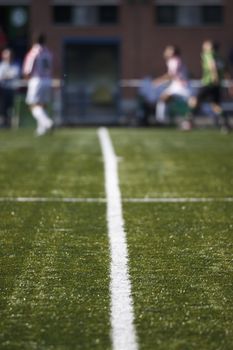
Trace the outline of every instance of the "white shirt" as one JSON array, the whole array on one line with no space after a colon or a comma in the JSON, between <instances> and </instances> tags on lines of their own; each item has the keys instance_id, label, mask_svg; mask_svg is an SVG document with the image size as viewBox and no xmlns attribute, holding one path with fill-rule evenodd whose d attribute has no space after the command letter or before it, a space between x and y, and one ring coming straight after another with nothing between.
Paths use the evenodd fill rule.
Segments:
<instances>
[{"instance_id":1,"label":"white shirt","mask_svg":"<svg viewBox=\"0 0 233 350\"><path fill-rule=\"evenodd\" d=\"M179 57L173 57L169 59L168 58L167 65L168 73L172 78L172 80L181 81L188 81L187 70L185 66Z\"/></svg>"},{"instance_id":2,"label":"white shirt","mask_svg":"<svg viewBox=\"0 0 233 350\"><path fill-rule=\"evenodd\" d=\"M52 55L48 48L45 47L38 44L35 44L28 53L24 61L23 68L23 73L31 78L37 77L38 78L51 78L52 74Z\"/></svg>"},{"instance_id":3,"label":"white shirt","mask_svg":"<svg viewBox=\"0 0 233 350\"><path fill-rule=\"evenodd\" d=\"M16 81L19 77L20 70L19 69L18 65L16 65L16 64L3 61L0 64L0 85L5 88L14 88L15 86Z\"/></svg>"}]
</instances>

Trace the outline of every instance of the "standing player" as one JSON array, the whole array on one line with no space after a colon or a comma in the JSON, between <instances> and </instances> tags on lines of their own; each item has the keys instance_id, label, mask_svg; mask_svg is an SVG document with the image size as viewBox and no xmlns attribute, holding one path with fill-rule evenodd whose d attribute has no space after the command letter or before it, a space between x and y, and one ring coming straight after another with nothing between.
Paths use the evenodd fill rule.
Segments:
<instances>
[{"instance_id":1,"label":"standing player","mask_svg":"<svg viewBox=\"0 0 233 350\"><path fill-rule=\"evenodd\" d=\"M214 45L212 41L208 40L203 42L202 49L201 57L202 65L202 86L198 93L196 97L192 97L190 100L190 105L195 112L198 109L202 103L206 101L210 103L212 111L218 125L220 125L223 131L227 131L230 129L227 118L222 109L221 104L221 84L224 77L224 63L221 58L218 52L217 46Z\"/></svg>"},{"instance_id":2,"label":"standing player","mask_svg":"<svg viewBox=\"0 0 233 350\"><path fill-rule=\"evenodd\" d=\"M24 61L23 68L23 72L24 76L28 79L28 87L26 99L26 103L30 106L31 112L33 116L37 121L37 125L36 134L39 136L43 135L51 129L53 125L53 121L49 117L46 111L46 107L51 100L52 70L52 54L46 46L46 39L45 35L41 34L37 37L35 37L32 47L27 54Z\"/></svg>"}]
</instances>

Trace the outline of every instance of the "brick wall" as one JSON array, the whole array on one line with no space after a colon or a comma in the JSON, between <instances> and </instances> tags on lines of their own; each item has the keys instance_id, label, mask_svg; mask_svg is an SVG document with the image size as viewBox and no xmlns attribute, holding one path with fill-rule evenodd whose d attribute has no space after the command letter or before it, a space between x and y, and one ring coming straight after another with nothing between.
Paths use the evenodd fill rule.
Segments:
<instances>
[{"instance_id":1,"label":"brick wall","mask_svg":"<svg viewBox=\"0 0 233 350\"><path fill-rule=\"evenodd\" d=\"M233 0L225 0L226 8L224 25L220 26L190 28L168 27L161 27L156 25L154 17L154 2L152 1L147 4L139 4L131 5L125 0L121 6L120 17L120 24L115 26L82 28L69 26L55 26L52 22L51 9L49 0L32 0L31 11L31 32L36 31L43 31L47 33L49 45L55 53L56 60L55 69L57 76L60 76L62 72L63 42L65 38L76 37L118 37L121 41L121 54L120 65L121 77L125 79L139 78L149 73L158 75L164 72L165 66L162 55L164 49L166 45L175 43L181 48L185 62L194 77L200 77L200 54L201 44L204 39L209 38L219 41L222 45L222 52L227 55L229 48L233 46L233 32L232 28L233 16Z\"/></svg>"}]
</instances>

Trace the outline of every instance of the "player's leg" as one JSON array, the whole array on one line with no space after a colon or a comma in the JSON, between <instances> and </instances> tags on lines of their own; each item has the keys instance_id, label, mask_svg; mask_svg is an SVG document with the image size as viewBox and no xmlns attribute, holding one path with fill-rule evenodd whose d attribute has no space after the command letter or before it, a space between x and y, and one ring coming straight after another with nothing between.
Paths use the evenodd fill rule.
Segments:
<instances>
[{"instance_id":1,"label":"player's leg","mask_svg":"<svg viewBox=\"0 0 233 350\"><path fill-rule=\"evenodd\" d=\"M159 123L160 122L164 123L166 120L166 100L159 100L156 105L156 119Z\"/></svg>"},{"instance_id":2,"label":"player's leg","mask_svg":"<svg viewBox=\"0 0 233 350\"><path fill-rule=\"evenodd\" d=\"M156 119L158 122L165 123L167 118L166 111L167 104L169 101L171 97L169 90L170 89L166 89L163 93L158 100L157 104L156 105L156 109L155 113L156 115Z\"/></svg>"},{"instance_id":3,"label":"player's leg","mask_svg":"<svg viewBox=\"0 0 233 350\"><path fill-rule=\"evenodd\" d=\"M47 114L45 106L40 104L33 104L35 105L31 105L31 112L34 118L36 119L37 123L37 129L36 131L38 136L45 134L53 125L53 121L49 118L48 114Z\"/></svg>"},{"instance_id":4,"label":"player's leg","mask_svg":"<svg viewBox=\"0 0 233 350\"><path fill-rule=\"evenodd\" d=\"M229 123L227 114L223 111L221 104L221 86L219 85L215 86L214 85L212 92L212 101L211 105L215 119L215 122L218 127L220 127L221 131L225 133L226 131L226 133L231 130Z\"/></svg>"},{"instance_id":5,"label":"player's leg","mask_svg":"<svg viewBox=\"0 0 233 350\"><path fill-rule=\"evenodd\" d=\"M48 130L52 128L53 122L49 117L45 107L50 100L51 90L51 86L50 81L45 80L36 78L37 79L32 79L29 83L28 88L28 92L26 100L30 107L32 115L36 119L37 123L37 127L36 132L38 136L45 134Z\"/></svg>"},{"instance_id":6,"label":"player's leg","mask_svg":"<svg viewBox=\"0 0 233 350\"><path fill-rule=\"evenodd\" d=\"M200 88L197 94L198 95L193 95L188 98L188 104L190 108L191 113L193 117L198 113L200 112L200 108L202 103L208 98L209 92L209 88L208 86L204 86Z\"/></svg>"},{"instance_id":7,"label":"player's leg","mask_svg":"<svg viewBox=\"0 0 233 350\"><path fill-rule=\"evenodd\" d=\"M0 94L1 92L1 109L0 113L3 119L3 127L8 128L11 126L11 114L13 106L13 91L7 88L2 88Z\"/></svg>"}]
</instances>

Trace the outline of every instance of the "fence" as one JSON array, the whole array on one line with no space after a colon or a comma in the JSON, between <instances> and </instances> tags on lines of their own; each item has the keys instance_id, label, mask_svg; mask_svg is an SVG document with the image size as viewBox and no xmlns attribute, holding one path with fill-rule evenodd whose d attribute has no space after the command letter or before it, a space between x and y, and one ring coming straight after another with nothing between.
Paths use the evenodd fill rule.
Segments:
<instances>
[{"instance_id":1,"label":"fence","mask_svg":"<svg viewBox=\"0 0 233 350\"><path fill-rule=\"evenodd\" d=\"M14 87L16 92L15 97L14 105L12 113L12 127L18 128L19 127L29 127L35 125L35 121L32 117L29 109L25 102L25 99L27 87L27 80L19 80L15 82ZM52 82L52 96L51 103L49 106L49 110L54 120L57 125L61 123L62 98L61 94L62 86L61 80L55 78Z\"/></svg>"},{"instance_id":2,"label":"fence","mask_svg":"<svg viewBox=\"0 0 233 350\"><path fill-rule=\"evenodd\" d=\"M130 99L123 102L123 107L125 118L125 123L132 124L137 124L137 120L135 122L135 116L137 118L138 115L140 115L138 99L138 92L144 81L140 79L129 79L127 80L121 80L120 85L121 89L133 89L135 97ZM224 80L222 83L223 93L222 106L223 110L229 114L229 115L233 116L233 94L231 97L228 91L231 87L233 93L233 80ZM185 107L183 102L175 101L173 104L174 110L172 111L179 114L179 111L183 112L188 109ZM190 80L190 85L193 92L197 92L197 91L202 85L201 80ZM203 110L207 113L210 109L208 103L206 103ZM201 117L205 116L202 113L200 116ZM153 121L155 123L155 117Z\"/></svg>"},{"instance_id":3,"label":"fence","mask_svg":"<svg viewBox=\"0 0 233 350\"><path fill-rule=\"evenodd\" d=\"M120 116L117 122L119 124L131 124L136 122L138 111L137 96L137 92L143 80L135 79L131 79L129 80L121 80L118 86L119 92L121 89L120 97L121 95L120 108ZM27 81L23 80L18 80L15 85L16 93L14 107L12 118L12 127L21 127L32 126L36 123L31 116L29 108L25 103L25 97L27 86ZM63 124L66 117L62 115L63 93L63 82L58 79L54 79L52 83L53 91L53 96L51 104L49 107L54 120L57 125ZM225 93L222 105L223 109L233 115L233 99ZM135 96L129 100L124 98L124 89L135 89ZM233 87L233 80L224 80L222 86L226 93L228 88ZM201 80L191 80L191 86L196 89L201 87ZM96 124L100 124L103 122L96 116Z\"/></svg>"}]
</instances>

